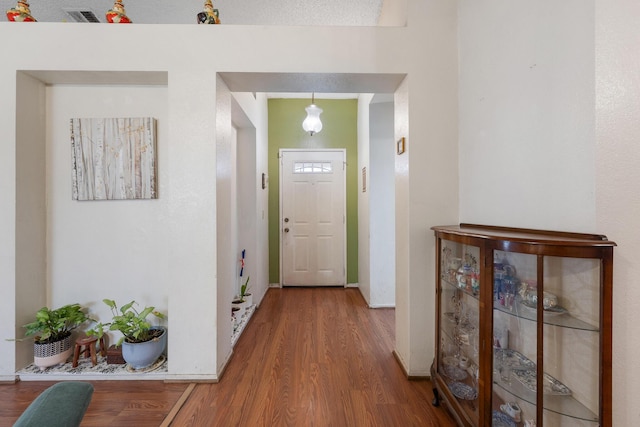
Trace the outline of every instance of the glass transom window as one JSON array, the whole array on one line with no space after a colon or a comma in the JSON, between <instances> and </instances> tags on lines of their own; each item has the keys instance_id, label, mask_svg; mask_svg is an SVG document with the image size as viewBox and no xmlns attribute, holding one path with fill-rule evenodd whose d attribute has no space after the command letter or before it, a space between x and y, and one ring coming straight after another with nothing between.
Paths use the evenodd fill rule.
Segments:
<instances>
[{"instance_id":1,"label":"glass transom window","mask_svg":"<svg viewBox=\"0 0 640 427\"><path fill-rule=\"evenodd\" d=\"M294 173L332 173L332 162L294 162Z\"/></svg>"}]
</instances>

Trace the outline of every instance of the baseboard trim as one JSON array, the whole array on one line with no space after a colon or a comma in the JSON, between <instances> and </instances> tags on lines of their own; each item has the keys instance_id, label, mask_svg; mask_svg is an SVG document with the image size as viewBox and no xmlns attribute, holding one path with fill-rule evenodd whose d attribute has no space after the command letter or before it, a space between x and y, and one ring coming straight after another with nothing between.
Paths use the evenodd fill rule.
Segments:
<instances>
[{"instance_id":1,"label":"baseboard trim","mask_svg":"<svg viewBox=\"0 0 640 427\"><path fill-rule=\"evenodd\" d=\"M369 305L369 308L375 309L384 308L391 308L395 309L395 304L376 304L372 305Z\"/></svg>"},{"instance_id":2,"label":"baseboard trim","mask_svg":"<svg viewBox=\"0 0 640 427\"><path fill-rule=\"evenodd\" d=\"M167 374L164 380L165 383L218 383L220 378L216 375L198 374ZM104 379L109 379L108 377Z\"/></svg>"},{"instance_id":3,"label":"baseboard trim","mask_svg":"<svg viewBox=\"0 0 640 427\"><path fill-rule=\"evenodd\" d=\"M405 365L404 362L398 353L394 349L392 354L402 370L404 375L408 380L413 381L422 381L431 379L430 375L418 375L410 374Z\"/></svg>"},{"instance_id":4,"label":"baseboard trim","mask_svg":"<svg viewBox=\"0 0 640 427\"><path fill-rule=\"evenodd\" d=\"M0 384L14 384L19 381L19 376L15 375L0 375Z\"/></svg>"},{"instance_id":5,"label":"baseboard trim","mask_svg":"<svg viewBox=\"0 0 640 427\"><path fill-rule=\"evenodd\" d=\"M218 372L217 377L218 381L215 382L217 382L222 378L225 372L227 367L231 360L234 354L233 348L227 356L222 365L218 368Z\"/></svg>"}]
</instances>

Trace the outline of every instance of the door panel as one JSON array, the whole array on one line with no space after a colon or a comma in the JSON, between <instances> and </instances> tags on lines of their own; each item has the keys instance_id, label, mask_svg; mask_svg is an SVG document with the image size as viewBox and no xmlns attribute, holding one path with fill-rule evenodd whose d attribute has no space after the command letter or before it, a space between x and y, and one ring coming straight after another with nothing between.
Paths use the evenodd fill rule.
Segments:
<instances>
[{"instance_id":1,"label":"door panel","mask_svg":"<svg viewBox=\"0 0 640 427\"><path fill-rule=\"evenodd\" d=\"M288 286L346 285L345 255L345 212L346 208L345 191L344 150L310 151L281 150L281 241L282 285Z\"/></svg>"}]
</instances>

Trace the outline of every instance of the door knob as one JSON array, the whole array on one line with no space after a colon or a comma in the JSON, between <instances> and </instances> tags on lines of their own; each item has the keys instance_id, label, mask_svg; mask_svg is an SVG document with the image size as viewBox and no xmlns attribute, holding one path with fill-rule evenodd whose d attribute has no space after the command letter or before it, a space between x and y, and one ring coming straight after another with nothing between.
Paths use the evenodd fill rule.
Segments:
<instances>
[{"instance_id":1,"label":"door knob","mask_svg":"<svg viewBox=\"0 0 640 427\"><path fill-rule=\"evenodd\" d=\"M284 218L284 222L287 223L289 222L289 218Z\"/></svg>"},{"instance_id":2,"label":"door knob","mask_svg":"<svg viewBox=\"0 0 640 427\"><path fill-rule=\"evenodd\" d=\"M287 233L289 232L289 228L284 228L284 232Z\"/></svg>"}]
</instances>

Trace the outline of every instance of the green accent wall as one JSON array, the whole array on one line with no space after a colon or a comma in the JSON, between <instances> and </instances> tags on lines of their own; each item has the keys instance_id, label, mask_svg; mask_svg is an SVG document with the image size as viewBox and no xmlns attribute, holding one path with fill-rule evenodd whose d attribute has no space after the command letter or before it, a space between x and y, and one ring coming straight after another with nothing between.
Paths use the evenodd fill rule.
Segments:
<instances>
[{"instance_id":1,"label":"green accent wall","mask_svg":"<svg viewBox=\"0 0 640 427\"><path fill-rule=\"evenodd\" d=\"M302 129L302 123L306 116L305 108L311 103L309 99L268 99L268 157L269 195L269 283L279 283L280 277L279 267L280 263L279 232L279 163L278 154L280 149L290 148L313 149L341 148L346 150L346 209L347 283L358 283L358 224L357 193L358 189L357 152L357 99L339 100L318 99L314 103L324 110L320 117L323 124L322 131L311 136Z\"/></svg>"}]
</instances>

